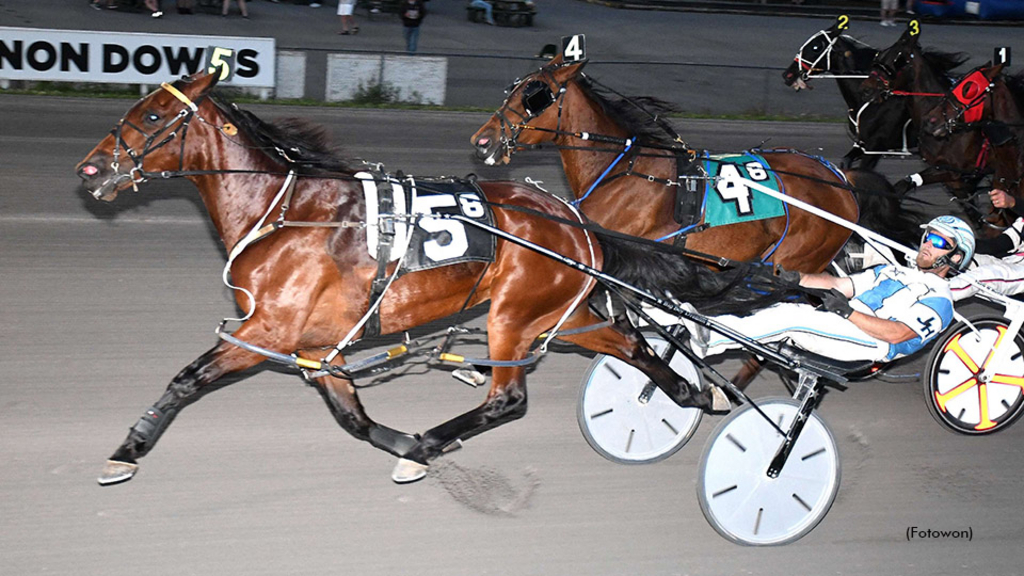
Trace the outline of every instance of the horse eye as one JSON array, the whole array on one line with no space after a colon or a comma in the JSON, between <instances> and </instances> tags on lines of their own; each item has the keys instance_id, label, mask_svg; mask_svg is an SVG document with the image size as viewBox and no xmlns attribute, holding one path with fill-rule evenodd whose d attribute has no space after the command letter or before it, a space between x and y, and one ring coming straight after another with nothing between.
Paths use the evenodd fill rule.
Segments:
<instances>
[{"instance_id":1,"label":"horse eye","mask_svg":"<svg viewBox=\"0 0 1024 576\"><path fill-rule=\"evenodd\" d=\"M146 122L151 123L155 123L159 121L160 120L160 116L155 113L151 112L150 112L146 114L145 118Z\"/></svg>"}]
</instances>

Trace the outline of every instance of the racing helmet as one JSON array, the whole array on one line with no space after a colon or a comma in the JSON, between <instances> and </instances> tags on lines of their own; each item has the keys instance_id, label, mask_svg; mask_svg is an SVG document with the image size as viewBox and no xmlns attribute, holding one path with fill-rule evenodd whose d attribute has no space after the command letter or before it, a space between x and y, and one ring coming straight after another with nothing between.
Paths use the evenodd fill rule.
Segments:
<instances>
[{"instance_id":1,"label":"racing helmet","mask_svg":"<svg viewBox=\"0 0 1024 576\"><path fill-rule=\"evenodd\" d=\"M936 262L936 266L948 265L959 272L966 271L974 255L975 249L975 237L973 231L969 225L958 217L944 215L935 218L920 227L925 230L922 239L922 245L929 230L933 230L952 240L955 244L950 253L942 257ZM954 262L951 257L956 254L961 254L962 256L959 262Z\"/></svg>"}]
</instances>

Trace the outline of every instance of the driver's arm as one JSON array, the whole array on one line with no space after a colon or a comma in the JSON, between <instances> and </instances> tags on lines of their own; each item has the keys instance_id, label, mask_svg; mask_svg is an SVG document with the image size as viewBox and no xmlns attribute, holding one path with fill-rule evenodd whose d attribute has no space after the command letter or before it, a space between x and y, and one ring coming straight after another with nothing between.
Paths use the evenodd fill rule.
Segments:
<instances>
[{"instance_id":1,"label":"driver's arm","mask_svg":"<svg viewBox=\"0 0 1024 576\"><path fill-rule=\"evenodd\" d=\"M825 273L820 273L816 274L801 274L800 285L805 287L829 290L834 288L841 292L848 298L852 298L854 294L854 286L850 277L838 277Z\"/></svg>"},{"instance_id":2,"label":"driver's arm","mask_svg":"<svg viewBox=\"0 0 1024 576\"><path fill-rule=\"evenodd\" d=\"M891 344L897 344L914 338L919 335L903 322L880 318L854 310L848 319L867 334L873 337Z\"/></svg>"}]
</instances>

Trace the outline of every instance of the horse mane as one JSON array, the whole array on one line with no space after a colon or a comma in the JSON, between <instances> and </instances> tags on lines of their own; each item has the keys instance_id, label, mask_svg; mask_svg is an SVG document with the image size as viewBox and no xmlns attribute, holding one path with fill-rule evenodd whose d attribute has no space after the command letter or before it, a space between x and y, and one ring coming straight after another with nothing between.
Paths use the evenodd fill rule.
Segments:
<instances>
[{"instance_id":1,"label":"horse mane","mask_svg":"<svg viewBox=\"0 0 1024 576\"><path fill-rule=\"evenodd\" d=\"M301 118L289 118L268 122L228 101L216 94L211 93L209 97L228 120L247 136L275 162L282 165L297 168L301 174L354 173L353 160L344 158L337 147L332 143L325 128Z\"/></svg>"},{"instance_id":2,"label":"horse mane","mask_svg":"<svg viewBox=\"0 0 1024 576\"><path fill-rule=\"evenodd\" d=\"M850 35L843 34L839 37L845 42L852 54L856 71L864 71L869 70L874 59L879 52L879 50Z\"/></svg>"},{"instance_id":3,"label":"horse mane","mask_svg":"<svg viewBox=\"0 0 1024 576\"><path fill-rule=\"evenodd\" d=\"M962 52L947 52L928 48L921 51L922 55L927 63L935 70L948 76L950 71L965 63L970 59L969 55Z\"/></svg>"},{"instance_id":4,"label":"horse mane","mask_svg":"<svg viewBox=\"0 0 1024 576\"><path fill-rule=\"evenodd\" d=\"M654 97L642 96L623 98L604 88L599 87L587 77L581 75L576 81L585 94L597 103L603 111L634 137L652 144L671 146L675 144L675 134L668 133L652 116L662 117L667 114L682 112L677 105Z\"/></svg>"},{"instance_id":5,"label":"horse mane","mask_svg":"<svg viewBox=\"0 0 1024 576\"><path fill-rule=\"evenodd\" d=\"M1019 111L1024 115L1024 71L1013 74L1003 74L1005 85L1013 97Z\"/></svg>"}]
</instances>

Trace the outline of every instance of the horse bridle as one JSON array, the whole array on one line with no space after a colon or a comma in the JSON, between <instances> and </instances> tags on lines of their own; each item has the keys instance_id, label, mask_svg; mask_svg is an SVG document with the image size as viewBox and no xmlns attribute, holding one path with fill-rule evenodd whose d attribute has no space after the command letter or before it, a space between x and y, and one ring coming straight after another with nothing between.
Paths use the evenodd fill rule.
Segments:
<instances>
[{"instance_id":1,"label":"horse bridle","mask_svg":"<svg viewBox=\"0 0 1024 576\"><path fill-rule=\"evenodd\" d=\"M528 123L557 102L558 110L555 132L560 132L564 98L567 84L575 75L560 84L553 77L550 67L543 67L538 72L521 79L517 79L506 89L506 93L511 95L522 86L522 94L520 100L522 112L510 106L508 96L495 114L499 119L501 124L500 143L510 155L523 146L517 141L524 130L534 129ZM556 83L558 87L557 94L551 89L551 83ZM510 120L510 115L518 116L518 121ZM541 75L545 80L537 79L537 74Z\"/></svg>"},{"instance_id":2,"label":"horse bridle","mask_svg":"<svg viewBox=\"0 0 1024 576\"><path fill-rule=\"evenodd\" d=\"M167 121L153 133L149 133L126 119L131 110L120 119L110 133L114 138L115 142L111 167L117 176L116 184L127 178L131 180L133 189L138 190L138 185L148 180L148 175L144 169L144 159L150 154L168 144L181 132L179 163L179 171L183 170L185 141L191 120L198 113L198 105L206 97L203 95L194 102L169 83L162 83L161 88L167 91L183 104L183 109ZM125 140L123 134L125 125L145 137L141 152L137 152ZM133 167L126 173L119 173L121 150L122 146L126 156L132 161ZM150 96L146 95L140 102ZM177 128L171 129L180 122ZM156 140L164 135L160 141Z\"/></svg>"},{"instance_id":3,"label":"horse bridle","mask_svg":"<svg viewBox=\"0 0 1024 576\"><path fill-rule=\"evenodd\" d=\"M828 30L820 30L801 45L794 59L801 69L801 78L804 80L820 77L811 75L816 70L830 71L832 66L831 57L832 49L842 35L838 35L834 38L830 38ZM811 61L803 57L803 53L807 46L820 36L824 36L827 44L823 51L815 60ZM818 68L818 65L824 57L825 61L825 68Z\"/></svg>"},{"instance_id":4,"label":"horse bridle","mask_svg":"<svg viewBox=\"0 0 1024 576\"><path fill-rule=\"evenodd\" d=\"M946 130L950 135L956 131L963 131L970 130L972 126L981 122L981 116L984 111L984 102L994 87L994 83L979 73L981 72L977 70L967 75L943 97L943 105L941 109ZM970 84L981 85L976 79L979 75L984 79L985 88L981 90L975 96L969 97L965 94L963 98L957 95L957 90L961 90L961 94ZM983 109L975 112L976 119L966 119L967 113L979 106ZM955 114L951 118L947 113L947 104L955 110Z\"/></svg>"}]
</instances>

